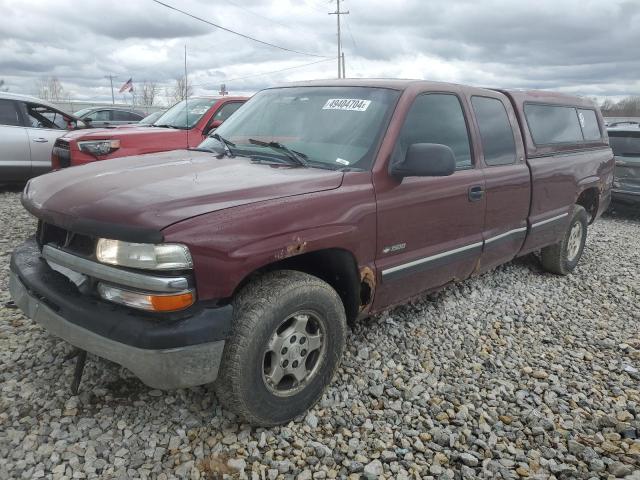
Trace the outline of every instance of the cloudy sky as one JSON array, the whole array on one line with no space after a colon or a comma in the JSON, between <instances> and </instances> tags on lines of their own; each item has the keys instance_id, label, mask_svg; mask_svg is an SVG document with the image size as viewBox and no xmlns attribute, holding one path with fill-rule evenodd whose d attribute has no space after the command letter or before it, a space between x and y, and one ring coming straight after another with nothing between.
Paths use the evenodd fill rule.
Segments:
<instances>
[{"instance_id":1,"label":"cloudy sky","mask_svg":"<svg viewBox=\"0 0 640 480\"><path fill-rule=\"evenodd\" d=\"M147 0L114 1L110 0L0 0L0 76L12 92L34 94L40 79L52 76L59 78L66 92L74 99L111 100L108 74L116 75L116 88L131 76L135 86L147 80L169 87L183 72L185 43L187 47L189 77L197 93L215 93L223 82L231 93L249 93L269 85L295 80L336 77L336 18L327 14L335 9L335 0L162 0L169 4L226 27L307 55L297 54L255 43L198 21ZM597 97L640 95L640 0L342 0L343 9L351 11L342 24L347 76L419 78L488 86L552 89Z\"/></svg>"}]
</instances>

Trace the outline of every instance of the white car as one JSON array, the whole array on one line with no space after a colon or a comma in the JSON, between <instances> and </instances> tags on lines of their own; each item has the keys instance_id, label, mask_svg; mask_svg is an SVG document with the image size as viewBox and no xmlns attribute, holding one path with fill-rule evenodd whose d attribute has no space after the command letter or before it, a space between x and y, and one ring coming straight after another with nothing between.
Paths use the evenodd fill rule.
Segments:
<instances>
[{"instance_id":1,"label":"white car","mask_svg":"<svg viewBox=\"0 0 640 480\"><path fill-rule=\"evenodd\" d=\"M51 152L56 139L71 129L82 128L86 125L74 116L63 112L53 105L34 97L4 92L0 92L0 184L5 183L23 182L32 177L48 172L51 168Z\"/></svg>"}]
</instances>

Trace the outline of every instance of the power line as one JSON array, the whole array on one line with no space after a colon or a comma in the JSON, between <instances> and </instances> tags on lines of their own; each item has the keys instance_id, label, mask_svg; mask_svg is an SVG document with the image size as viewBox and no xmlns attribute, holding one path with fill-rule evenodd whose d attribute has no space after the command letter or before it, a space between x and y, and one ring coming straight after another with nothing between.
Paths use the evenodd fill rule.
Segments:
<instances>
[{"instance_id":1,"label":"power line","mask_svg":"<svg viewBox=\"0 0 640 480\"><path fill-rule=\"evenodd\" d=\"M154 2L165 7L183 14L197 20L220 29L258 43L274 48L302 55L323 58L328 58L327 56L314 54L295 50L277 45L243 34L207 20L180 9L174 7L159 0L151 0Z\"/></svg>"},{"instance_id":2,"label":"power line","mask_svg":"<svg viewBox=\"0 0 640 480\"><path fill-rule=\"evenodd\" d=\"M320 60L312 62L285 68L277 70L259 73L246 76L227 79L228 78L222 79L226 82L236 81L241 80L252 78L260 76L268 75L285 71L291 70L329 61L333 61L333 58L328 58L326 59ZM206 84L191 85L195 87L198 86L202 86Z\"/></svg>"},{"instance_id":3,"label":"power line","mask_svg":"<svg viewBox=\"0 0 640 480\"><path fill-rule=\"evenodd\" d=\"M312 65L329 61L333 61L333 58L328 58L326 59L320 60L304 64L272 71L260 73L242 77L238 77L229 79L225 79L225 81L235 81L242 80L250 78L272 74L304 67Z\"/></svg>"},{"instance_id":4,"label":"power line","mask_svg":"<svg viewBox=\"0 0 640 480\"><path fill-rule=\"evenodd\" d=\"M273 19L267 17L257 13L231 0L225 0L229 3L237 8L242 10L250 14L268 21L268 22L277 24L284 27L289 28L293 27L291 26L293 25L287 25L283 23Z\"/></svg>"},{"instance_id":5,"label":"power line","mask_svg":"<svg viewBox=\"0 0 640 480\"><path fill-rule=\"evenodd\" d=\"M345 17L345 25L346 27L352 42L354 49L356 49L358 48L350 27L350 22L347 22Z\"/></svg>"}]
</instances>

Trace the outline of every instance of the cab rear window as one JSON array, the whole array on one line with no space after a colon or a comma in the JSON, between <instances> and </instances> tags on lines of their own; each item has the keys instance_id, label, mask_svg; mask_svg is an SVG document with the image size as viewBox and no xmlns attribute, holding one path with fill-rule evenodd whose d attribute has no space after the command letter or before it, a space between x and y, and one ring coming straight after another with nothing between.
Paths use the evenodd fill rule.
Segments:
<instances>
[{"instance_id":1,"label":"cab rear window","mask_svg":"<svg viewBox=\"0 0 640 480\"><path fill-rule=\"evenodd\" d=\"M524 108L526 119L535 145L546 145L576 143L598 140L602 137L594 109L579 109L568 106L527 103Z\"/></svg>"},{"instance_id":2,"label":"cab rear window","mask_svg":"<svg viewBox=\"0 0 640 480\"><path fill-rule=\"evenodd\" d=\"M601 137L601 133L596 116L595 111L588 109L578 109L578 116L580 124L582 128L584 140L588 141L591 140L599 140Z\"/></svg>"}]
</instances>

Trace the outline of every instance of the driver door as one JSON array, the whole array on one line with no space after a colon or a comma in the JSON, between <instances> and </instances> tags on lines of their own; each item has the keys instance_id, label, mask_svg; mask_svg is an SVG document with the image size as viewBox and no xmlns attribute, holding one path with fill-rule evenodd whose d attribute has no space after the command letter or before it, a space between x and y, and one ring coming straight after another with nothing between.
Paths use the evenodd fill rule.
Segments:
<instances>
[{"instance_id":1,"label":"driver door","mask_svg":"<svg viewBox=\"0 0 640 480\"><path fill-rule=\"evenodd\" d=\"M465 279L473 272L482 251L485 208L484 177L474 158L469 124L462 99L454 92L426 92L417 96L407 115L392 156L404 156L409 146L416 143L433 143L448 145L456 156L456 170L452 175L444 177L406 177L400 183L396 180L375 182L378 213L378 234L376 266L381 278L374 302L379 305L392 305L452 281Z\"/></svg>"},{"instance_id":2,"label":"driver door","mask_svg":"<svg viewBox=\"0 0 640 480\"><path fill-rule=\"evenodd\" d=\"M26 123L26 129L29 140L30 151L31 155L31 176L37 176L45 173L51 170L51 154L56 139L66 133L69 117L62 112L46 106L33 103L28 103L24 102L22 106Z\"/></svg>"}]
</instances>

